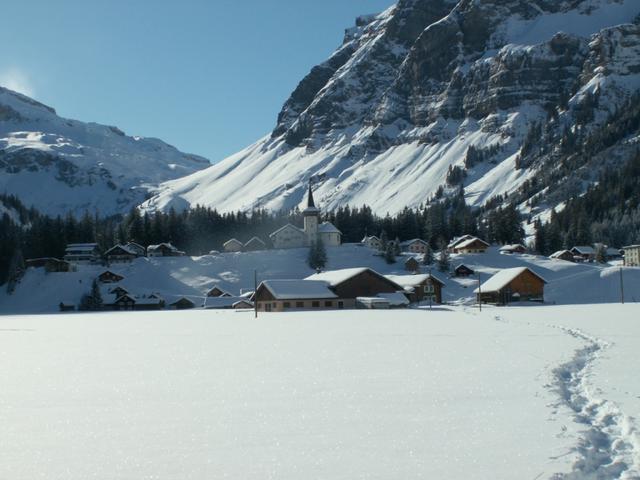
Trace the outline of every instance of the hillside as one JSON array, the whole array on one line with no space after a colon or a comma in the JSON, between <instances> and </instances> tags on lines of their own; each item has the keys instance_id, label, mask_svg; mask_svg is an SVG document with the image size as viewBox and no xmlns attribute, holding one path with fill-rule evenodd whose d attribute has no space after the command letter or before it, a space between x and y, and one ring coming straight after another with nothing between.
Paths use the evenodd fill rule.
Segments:
<instances>
[{"instance_id":1,"label":"hillside","mask_svg":"<svg viewBox=\"0 0 640 480\"><path fill-rule=\"evenodd\" d=\"M126 212L143 201L151 188L164 181L187 175L210 165L206 159L193 155L185 154L157 139L128 136L116 127L60 118L53 109L21 94L0 87L0 193L15 194L27 207L35 207L41 212L55 216L73 213L79 216L86 211L109 215Z\"/></svg>"},{"instance_id":2,"label":"hillside","mask_svg":"<svg viewBox=\"0 0 640 480\"><path fill-rule=\"evenodd\" d=\"M286 101L271 134L242 151L205 170L165 184L142 207L148 210L182 209L197 204L212 206L221 211L244 210L260 207L276 210L302 205L306 183L312 179L316 185L316 200L330 211L340 206L368 204L379 215L424 203L444 187L444 195L453 194L462 186L469 205L480 206L497 195L516 194L524 212L535 217L592 185L604 169L618 167L635 149L637 132L628 130L627 135L589 155L575 157L576 144L602 130L626 107L640 86L640 26L635 22L640 12L640 4L635 0L518 1L514 0L403 0L379 15L359 18L329 60L311 70ZM526 202L535 196L535 206Z\"/></svg>"},{"instance_id":3,"label":"hillside","mask_svg":"<svg viewBox=\"0 0 640 480\"><path fill-rule=\"evenodd\" d=\"M132 293L142 295L157 293L169 301L185 295L193 298L196 304L201 304L207 291L216 285L236 296L242 290L253 290L255 269L259 279L302 279L315 272L306 265L307 249L291 249L237 253L225 253L199 257L141 258L128 265L112 265L111 270L124 276L123 286ZM619 268L594 264L576 264L533 255L501 255L495 246L485 255L452 255L451 264L456 267L461 262L481 273L482 281L486 280L500 269L523 266L531 268L548 281L545 293L545 302L554 304L614 303L620 301L620 287ZM106 268L97 266L81 266L76 273L45 273L43 269L29 269L13 294L9 296L4 288L0 289L0 313L55 313L61 300L79 304L81 296L89 291L94 278ZM328 249L328 269L335 269L367 266L385 274L406 274L401 261L391 265L387 264L382 257L366 247L352 244ZM457 279L438 272L434 265L433 273L444 281L443 301L451 304L466 305L475 303L473 291L477 285L477 279ZM640 268L625 268L624 275L627 302L640 302Z\"/></svg>"}]
</instances>

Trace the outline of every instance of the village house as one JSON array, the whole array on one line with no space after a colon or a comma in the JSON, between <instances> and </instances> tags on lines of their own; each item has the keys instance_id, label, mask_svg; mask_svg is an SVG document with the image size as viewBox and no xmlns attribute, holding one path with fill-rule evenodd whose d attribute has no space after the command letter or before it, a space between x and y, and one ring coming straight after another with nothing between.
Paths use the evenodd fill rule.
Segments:
<instances>
[{"instance_id":1,"label":"village house","mask_svg":"<svg viewBox=\"0 0 640 480\"><path fill-rule=\"evenodd\" d=\"M245 243L243 247L244 251L259 251L264 250L267 248L265 242L263 241L259 238L255 236Z\"/></svg>"},{"instance_id":2,"label":"village house","mask_svg":"<svg viewBox=\"0 0 640 480\"><path fill-rule=\"evenodd\" d=\"M339 309L355 307L355 299L340 299L337 294L329 288L329 284L325 281L277 280L264 280L258 287L253 298L259 311L272 312L280 312L290 310L315 309Z\"/></svg>"},{"instance_id":3,"label":"village house","mask_svg":"<svg viewBox=\"0 0 640 480\"><path fill-rule=\"evenodd\" d=\"M101 262L100 251L97 243L77 243L75 244L68 244L65 251L64 261L73 264L95 264Z\"/></svg>"},{"instance_id":4,"label":"village house","mask_svg":"<svg viewBox=\"0 0 640 480\"><path fill-rule=\"evenodd\" d=\"M623 255L621 249L616 248L612 247L606 247L605 251L606 261L610 261L619 260L623 259Z\"/></svg>"},{"instance_id":5,"label":"village house","mask_svg":"<svg viewBox=\"0 0 640 480\"><path fill-rule=\"evenodd\" d=\"M557 260L562 260L571 262L575 262L574 254L570 251L565 249L566 250L560 250L555 252L549 256L550 259Z\"/></svg>"},{"instance_id":6,"label":"village house","mask_svg":"<svg viewBox=\"0 0 640 480\"><path fill-rule=\"evenodd\" d=\"M142 257L146 256L146 248L141 245L135 242L129 242L125 245L127 249L135 253L137 257Z\"/></svg>"},{"instance_id":7,"label":"village house","mask_svg":"<svg viewBox=\"0 0 640 480\"><path fill-rule=\"evenodd\" d=\"M574 258L580 261L587 262L593 262L595 258L596 252L593 246L574 246L570 251L574 256Z\"/></svg>"},{"instance_id":8,"label":"village house","mask_svg":"<svg viewBox=\"0 0 640 480\"><path fill-rule=\"evenodd\" d=\"M245 298L233 296L219 296L215 297L205 297L203 305L203 308L208 309L241 309L254 308L253 303Z\"/></svg>"},{"instance_id":9,"label":"village house","mask_svg":"<svg viewBox=\"0 0 640 480\"><path fill-rule=\"evenodd\" d=\"M186 256L185 252L179 250L169 242L165 242L157 245L150 245L147 249L147 257L169 257Z\"/></svg>"},{"instance_id":10,"label":"village house","mask_svg":"<svg viewBox=\"0 0 640 480\"><path fill-rule=\"evenodd\" d=\"M463 264L459 264L454 270L454 276L463 278L471 276L475 274L475 271L469 267Z\"/></svg>"},{"instance_id":11,"label":"village house","mask_svg":"<svg viewBox=\"0 0 640 480\"><path fill-rule=\"evenodd\" d=\"M305 280L322 281L327 282L332 290L342 299L354 299L358 297L374 297L381 293L394 293L399 291L403 291L403 288L379 273L369 268L362 267L360 268L355 268L336 270L317 273L306 278Z\"/></svg>"},{"instance_id":12,"label":"village house","mask_svg":"<svg viewBox=\"0 0 640 480\"><path fill-rule=\"evenodd\" d=\"M160 310L164 308L165 304L164 300L159 295L153 294L146 296L134 296L128 293L126 293L115 300L111 306L116 310L132 310L139 311Z\"/></svg>"},{"instance_id":13,"label":"village house","mask_svg":"<svg viewBox=\"0 0 640 480\"><path fill-rule=\"evenodd\" d=\"M119 244L112 247L104 253L104 257L108 264L119 263L126 263L131 262L139 256L135 250L130 248L126 245Z\"/></svg>"},{"instance_id":14,"label":"village house","mask_svg":"<svg viewBox=\"0 0 640 480\"><path fill-rule=\"evenodd\" d=\"M476 237L472 237L457 243L452 247L452 253L462 254L485 253L490 245L486 242Z\"/></svg>"},{"instance_id":15,"label":"village house","mask_svg":"<svg viewBox=\"0 0 640 480\"><path fill-rule=\"evenodd\" d=\"M477 297L479 302L503 305L514 302L521 301L529 301L544 302L544 286L547 282L542 277L526 267L518 267L501 270L485 282L479 288L474 291Z\"/></svg>"},{"instance_id":16,"label":"village house","mask_svg":"<svg viewBox=\"0 0 640 480\"><path fill-rule=\"evenodd\" d=\"M640 267L640 245L631 245L629 246L623 247L624 257L624 266L633 267Z\"/></svg>"},{"instance_id":17,"label":"village house","mask_svg":"<svg viewBox=\"0 0 640 480\"><path fill-rule=\"evenodd\" d=\"M461 243L470 239L477 238L472 235L467 234L459 237L454 237L451 241L447 246L447 250L451 253L453 253L453 248L454 250L455 246Z\"/></svg>"},{"instance_id":18,"label":"village house","mask_svg":"<svg viewBox=\"0 0 640 480\"><path fill-rule=\"evenodd\" d=\"M382 245L382 243L379 237L375 236L365 236L360 243L367 247L377 251L381 249Z\"/></svg>"},{"instance_id":19,"label":"village house","mask_svg":"<svg viewBox=\"0 0 640 480\"><path fill-rule=\"evenodd\" d=\"M44 257L46 258L27 259L25 262L25 266L28 268L44 268L46 273L50 273L69 272L71 269L70 263L66 261L51 257Z\"/></svg>"},{"instance_id":20,"label":"village house","mask_svg":"<svg viewBox=\"0 0 640 480\"><path fill-rule=\"evenodd\" d=\"M209 290L206 294L207 297L232 297L233 295L217 286L215 286Z\"/></svg>"},{"instance_id":21,"label":"village house","mask_svg":"<svg viewBox=\"0 0 640 480\"><path fill-rule=\"evenodd\" d=\"M499 250L500 253L505 254L523 254L527 251L526 247L521 244L509 244L511 245L506 245L502 246Z\"/></svg>"},{"instance_id":22,"label":"village house","mask_svg":"<svg viewBox=\"0 0 640 480\"><path fill-rule=\"evenodd\" d=\"M386 275L386 277L396 284L402 286L405 294L409 299L411 303L414 303L431 300L432 303L438 304L442 304L442 290L445 285L440 279L430 274L420 274L418 275Z\"/></svg>"},{"instance_id":23,"label":"village house","mask_svg":"<svg viewBox=\"0 0 640 480\"><path fill-rule=\"evenodd\" d=\"M409 257L404 263L404 267L406 271L413 272L418 272L420 268L420 265L418 261L413 257Z\"/></svg>"},{"instance_id":24,"label":"village house","mask_svg":"<svg viewBox=\"0 0 640 480\"><path fill-rule=\"evenodd\" d=\"M186 297L180 297L180 298L173 302L169 304L169 308L176 310L183 310L192 309L196 306L194 302L190 299Z\"/></svg>"},{"instance_id":25,"label":"village house","mask_svg":"<svg viewBox=\"0 0 640 480\"><path fill-rule=\"evenodd\" d=\"M400 245L402 251L411 253L424 254L428 251L429 247L428 243L421 239L417 238L401 242Z\"/></svg>"},{"instance_id":26,"label":"village house","mask_svg":"<svg viewBox=\"0 0 640 480\"><path fill-rule=\"evenodd\" d=\"M107 271L102 272L97 278L100 283L107 284L117 283L125 279L124 278L124 277L111 271L107 270Z\"/></svg>"},{"instance_id":27,"label":"village house","mask_svg":"<svg viewBox=\"0 0 640 480\"><path fill-rule=\"evenodd\" d=\"M229 253L238 252L242 251L244 247L244 244L238 240L234 238L232 238L224 243L223 246L224 251Z\"/></svg>"}]
</instances>

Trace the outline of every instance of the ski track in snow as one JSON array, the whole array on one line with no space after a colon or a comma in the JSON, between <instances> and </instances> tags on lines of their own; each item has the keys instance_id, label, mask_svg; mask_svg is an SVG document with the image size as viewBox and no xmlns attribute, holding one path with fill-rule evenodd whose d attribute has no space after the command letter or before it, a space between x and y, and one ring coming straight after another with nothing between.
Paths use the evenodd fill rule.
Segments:
<instances>
[{"instance_id":1,"label":"ski track in snow","mask_svg":"<svg viewBox=\"0 0 640 480\"><path fill-rule=\"evenodd\" d=\"M572 411L576 422L584 425L585 429L576 448L576 452L579 456L571 472L555 474L551 479L559 480L595 479L599 480L612 479L640 479L640 441L632 419L625 415L615 403L598 397L588 385L588 380L592 373L593 367L605 350L612 348L613 344L587 334L578 329L573 329L557 325L548 325L566 333L579 340L586 342L585 346L575 351L571 360L554 369L555 384L550 385L560 396L562 403Z\"/></svg>"}]
</instances>

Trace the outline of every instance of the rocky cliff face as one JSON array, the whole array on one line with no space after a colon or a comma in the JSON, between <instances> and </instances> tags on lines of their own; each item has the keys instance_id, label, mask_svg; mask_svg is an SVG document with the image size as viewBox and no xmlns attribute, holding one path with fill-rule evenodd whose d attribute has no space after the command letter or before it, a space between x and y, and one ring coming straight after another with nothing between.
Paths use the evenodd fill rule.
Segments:
<instances>
[{"instance_id":1,"label":"rocky cliff face","mask_svg":"<svg viewBox=\"0 0 640 480\"><path fill-rule=\"evenodd\" d=\"M57 116L55 110L25 96L0 87L0 192L16 195L27 205L53 215L70 213L99 212L103 215L123 213L142 202L148 195L149 189L164 181L184 176L209 166L209 161L199 157L182 153L159 140L127 136L117 128L65 119Z\"/></svg>"},{"instance_id":2,"label":"rocky cliff face","mask_svg":"<svg viewBox=\"0 0 640 480\"><path fill-rule=\"evenodd\" d=\"M445 195L464 187L468 203L480 206L495 196L517 192L526 182L554 165L553 144L541 149L531 149L536 126L556 132L548 140L559 143L568 130L587 132L601 128L640 86L637 20L640 4L635 0L401 0L393 7L377 16L359 18L353 28L347 30L343 44L328 61L312 69L287 100L270 135L244 151L190 177L166 183L143 207L151 210L200 203L221 209L290 208L303 202L305 181L315 180L318 200L326 208L367 204L381 214L424 203L443 187ZM461 175L450 175L453 168L463 170Z\"/></svg>"}]
</instances>

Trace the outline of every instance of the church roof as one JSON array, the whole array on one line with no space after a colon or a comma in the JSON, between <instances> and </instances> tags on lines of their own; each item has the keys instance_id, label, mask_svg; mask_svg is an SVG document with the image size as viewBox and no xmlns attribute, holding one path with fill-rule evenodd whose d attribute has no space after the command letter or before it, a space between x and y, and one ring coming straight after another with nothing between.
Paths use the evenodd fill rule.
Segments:
<instances>
[{"instance_id":1,"label":"church roof","mask_svg":"<svg viewBox=\"0 0 640 480\"><path fill-rule=\"evenodd\" d=\"M289 223L278 229L268 236L273 237L285 230L288 229L293 229L299 232L305 234L304 230L301 229L295 226L290 223Z\"/></svg>"},{"instance_id":2,"label":"church roof","mask_svg":"<svg viewBox=\"0 0 640 480\"><path fill-rule=\"evenodd\" d=\"M320 209L316 207L313 196L311 184L310 182L309 184L307 202L307 207L303 210L303 214L318 214L320 211Z\"/></svg>"},{"instance_id":3,"label":"church roof","mask_svg":"<svg viewBox=\"0 0 640 480\"><path fill-rule=\"evenodd\" d=\"M321 233L337 233L341 234L342 232L330 222L324 222L318 226L318 232Z\"/></svg>"}]
</instances>

